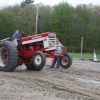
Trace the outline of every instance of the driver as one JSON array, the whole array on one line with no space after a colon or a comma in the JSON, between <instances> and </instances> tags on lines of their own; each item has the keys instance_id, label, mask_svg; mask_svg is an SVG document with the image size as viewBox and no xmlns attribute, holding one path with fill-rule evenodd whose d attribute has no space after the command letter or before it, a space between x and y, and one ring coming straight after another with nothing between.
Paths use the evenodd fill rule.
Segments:
<instances>
[{"instance_id":1,"label":"driver","mask_svg":"<svg viewBox=\"0 0 100 100\"><path fill-rule=\"evenodd\" d=\"M19 30L16 30L14 34L13 33L13 38L16 38L17 40L21 38L22 36L22 34L19 34Z\"/></svg>"}]
</instances>

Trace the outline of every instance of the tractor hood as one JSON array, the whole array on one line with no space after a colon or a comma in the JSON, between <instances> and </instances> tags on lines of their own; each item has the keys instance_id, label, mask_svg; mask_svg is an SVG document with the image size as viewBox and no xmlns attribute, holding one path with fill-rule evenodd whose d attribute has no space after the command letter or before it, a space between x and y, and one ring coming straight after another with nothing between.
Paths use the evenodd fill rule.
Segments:
<instances>
[{"instance_id":1,"label":"tractor hood","mask_svg":"<svg viewBox=\"0 0 100 100\"><path fill-rule=\"evenodd\" d=\"M36 39L42 38L45 37L56 37L56 33L54 32L45 32L45 33L33 35L19 39L18 42L22 42L31 40Z\"/></svg>"}]
</instances>

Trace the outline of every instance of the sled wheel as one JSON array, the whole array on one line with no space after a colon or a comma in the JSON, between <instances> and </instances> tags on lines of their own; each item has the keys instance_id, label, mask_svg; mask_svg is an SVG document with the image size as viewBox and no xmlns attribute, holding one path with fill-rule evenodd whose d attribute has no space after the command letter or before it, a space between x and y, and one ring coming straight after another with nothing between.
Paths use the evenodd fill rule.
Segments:
<instances>
[{"instance_id":1,"label":"sled wheel","mask_svg":"<svg viewBox=\"0 0 100 100\"><path fill-rule=\"evenodd\" d=\"M61 67L66 69L70 67L72 64L72 57L70 55L66 54L63 54L65 55L61 58L60 59L60 63Z\"/></svg>"},{"instance_id":2,"label":"sled wheel","mask_svg":"<svg viewBox=\"0 0 100 100\"><path fill-rule=\"evenodd\" d=\"M43 52L36 52L33 56L32 61L33 59L33 67L34 65L33 69L36 71L39 71L44 67L46 62L46 58Z\"/></svg>"},{"instance_id":3,"label":"sled wheel","mask_svg":"<svg viewBox=\"0 0 100 100\"><path fill-rule=\"evenodd\" d=\"M4 41L0 43L0 70L2 71L11 72L15 70L18 64L18 53L17 48L12 42L8 41Z\"/></svg>"}]
</instances>

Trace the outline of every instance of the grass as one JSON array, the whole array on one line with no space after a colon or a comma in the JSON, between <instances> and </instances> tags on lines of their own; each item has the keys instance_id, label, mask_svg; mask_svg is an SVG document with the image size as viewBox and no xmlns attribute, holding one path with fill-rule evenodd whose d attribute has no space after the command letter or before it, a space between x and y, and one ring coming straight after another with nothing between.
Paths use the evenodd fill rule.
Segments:
<instances>
[{"instance_id":1,"label":"grass","mask_svg":"<svg viewBox=\"0 0 100 100\"><path fill-rule=\"evenodd\" d=\"M88 53L83 53L82 55L82 59L93 59L93 54L91 53L92 54ZM80 53L68 53L73 57L71 58L76 58L80 59Z\"/></svg>"}]
</instances>

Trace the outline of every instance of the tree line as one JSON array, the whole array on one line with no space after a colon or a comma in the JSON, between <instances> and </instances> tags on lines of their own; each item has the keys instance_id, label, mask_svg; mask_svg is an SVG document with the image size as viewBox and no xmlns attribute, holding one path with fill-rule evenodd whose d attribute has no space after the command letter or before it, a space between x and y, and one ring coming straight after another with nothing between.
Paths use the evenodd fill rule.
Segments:
<instances>
[{"instance_id":1,"label":"tree line","mask_svg":"<svg viewBox=\"0 0 100 100\"><path fill-rule=\"evenodd\" d=\"M53 6L51 6L42 4L38 4L39 8L39 13L41 16L41 26L42 32L52 31L57 33L57 36L59 40L60 40L62 44L68 47L68 51L72 52L74 47L74 52L80 52L81 39L82 35L84 37L84 41L83 52L93 52L94 49L99 50L100 50L100 7L99 5L95 5L89 4L90 5L82 4L78 5L75 7L74 7L66 2L62 2L57 5ZM29 34L31 34L31 35L35 33L36 21L36 6L38 5L31 4L29 5L28 5L23 8L20 7L20 5L10 6L0 9L0 39L11 37L15 30L18 29L22 32L24 31L26 36Z\"/></svg>"}]
</instances>

